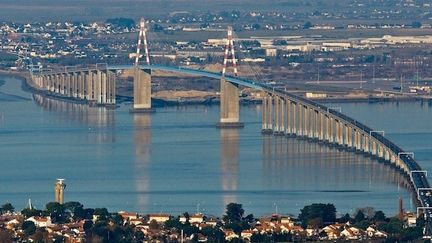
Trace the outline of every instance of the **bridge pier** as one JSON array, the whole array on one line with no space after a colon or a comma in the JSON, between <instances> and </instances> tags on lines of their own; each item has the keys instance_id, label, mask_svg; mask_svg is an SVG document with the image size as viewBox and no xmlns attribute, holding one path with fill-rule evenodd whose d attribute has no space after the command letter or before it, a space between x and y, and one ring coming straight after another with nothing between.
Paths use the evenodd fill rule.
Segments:
<instances>
[{"instance_id":1,"label":"bridge pier","mask_svg":"<svg viewBox=\"0 0 432 243\"><path fill-rule=\"evenodd\" d=\"M263 126L262 133L265 134L272 134L273 132L273 121L272 110L273 104L271 95L267 94L266 94L263 99L263 117L262 117L264 125Z\"/></svg>"},{"instance_id":2,"label":"bridge pier","mask_svg":"<svg viewBox=\"0 0 432 243\"><path fill-rule=\"evenodd\" d=\"M291 109L290 113L292 116L290 122L291 120L291 126L290 124L291 129L291 133L290 133L292 137L296 137L298 132L297 126L298 124L297 120L298 116L297 109L297 104L292 102L290 102L291 104Z\"/></svg>"},{"instance_id":3,"label":"bridge pier","mask_svg":"<svg viewBox=\"0 0 432 243\"><path fill-rule=\"evenodd\" d=\"M107 71L107 92L107 103L110 105L115 105L116 103L116 77L114 73L110 71Z\"/></svg>"},{"instance_id":4,"label":"bridge pier","mask_svg":"<svg viewBox=\"0 0 432 243\"><path fill-rule=\"evenodd\" d=\"M293 136L292 129L292 121L291 123L292 117L292 102L288 99L286 99L285 104L285 134L287 137L291 137Z\"/></svg>"},{"instance_id":5,"label":"bridge pier","mask_svg":"<svg viewBox=\"0 0 432 243\"><path fill-rule=\"evenodd\" d=\"M245 125L239 121L240 116L239 111L240 106L239 101L240 103L239 96L238 85L227 81L223 76L220 81L220 121L216 125L217 128L241 128Z\"/></svg>"},{"instance_id":6,"label":"bridge pier","mask_svg":"<svg viewBox=\"0 0 432 243\"><path fill-rule=\"evenodd\" d=\"M324 129L325 131L325 117L324 113L320 112L319 113L320 124L319 139L322 143L323 142L325 141L325 137L324 133L325 135Z\"/></svg>"},{"instance_id":7,"label":"bridge pier","mask_svg":"<svg viewBox=\"0 0 432 243\"><path fill-rule=\"evenodd\" d=\"M89 101L93 100L94 95L93 92L93 73L90 71L86 72L83 72L84 77L85 81L86 89L87 90L86 94L84 98L85 99Z\"/></svg>"},{"instance_id":8,"label":"bridge pier","mask_svg":"<svg viewBox=\"0 0 432 243\"><path fill-rule=\"evenodd\" d=\"M86 94L85 86L86 88L85 84L86 80L85 78L86 76L84 72L82 70L79 74L79 78L78 91L78 98L81 99L85 99L85 92Z\"/></svg>"},{"instance_id":9,"label":"bridge pier","mask_svg":"<svg viewBox=\"0 0 432 243\"><path fill-rule=\"evenodd\" d=\"M151 105L151 70L147 69L143 70L135 66L134 73L134 101L133 108L129 110L132 113L151 113L155 112Z\"/></svg>"}]
</instances>

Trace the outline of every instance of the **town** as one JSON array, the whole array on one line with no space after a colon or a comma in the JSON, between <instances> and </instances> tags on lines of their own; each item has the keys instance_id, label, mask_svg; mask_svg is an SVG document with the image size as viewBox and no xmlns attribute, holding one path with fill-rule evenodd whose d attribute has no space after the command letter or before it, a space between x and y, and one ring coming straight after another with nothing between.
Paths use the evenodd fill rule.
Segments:
<instances>
[{"instance_id":1,"label":"town","mask_svg":"<svg viewBox=\"0 0 432 243\"><path fill-rule=\"evenodd\" d=\"M255 11L245 12L234 10L230 12L201 13L197 12L173 12L164 17L147 19L152 62L168 65L185 66L212 71L220 70L223 58L225 41L224 34L227 25L233 25L239 62L241 63L240 74L245 77L256 78L256 72L260 73L260 80L305 96L312 99L336 101L334 100L406 99L410 100L421 99L430 100L432 74L427 67L431 65L432 55L428 48L432 42L432 28L426 23L416 22L393 24L380 21L370 24L358 24L358 16L344 22L328 23L318 20L325 19L339 19L333 14L316 12L304 16L304 22L289 21L293 18L289 13L277 12L272 13ZM104 21L51 21L27 23L4 22L0 23L0 51L3 57L0 61L0 69L6 71L19 71L31 65L46 70L58 69L62 66L84 66L97 63L124 64L130 63L135 56L136 44L133 44L138 30L137 22L130 18L111 18ZM185 94L167 96L165 90L187 91L196 92L200 97L217 96L218 85L213 80L204 78L199 82L191 83L192 78L162 74L154 80L155 91L165 91L155 95L164 100L188 98ZM130 89L119 89L119 95L131 96ZM373 13L379 19L389 13L377 11ZM250 95L246 89L245 94Z\"/></svg>"},{"instance_id":2,"label":"town","mask_svg":"<svg viewBox=\"0 0 432 243\"><path fill-rule=\"evenodd\" d=\"M273 213L271 216L255 218L252 214L246 215L241 204L231 203L227 205L225 215L221 217L212 217L199 213L187 213L177 216L172 216L168 214L142 214L135 212L120 211L116 213L111 213L105 208L86 208L78 202L67 202L63 204L56 202L47 203L44 211L33 208L30 201L28 207L19 212L15 212L13 206L8 203L1 206L0 227L0 242L277 242L300 241L369 240L377 242L388 240L395 241L408 241L420 239L423 235L423 228L424 220L418 218L412 213L403 213L391 218L386 217L382 211L377 211L369 207L358 209L352 218L348 213L337 219L336 208L331 204L312 204L304 207L297 218Z\"/></svg>"}]
</instances>

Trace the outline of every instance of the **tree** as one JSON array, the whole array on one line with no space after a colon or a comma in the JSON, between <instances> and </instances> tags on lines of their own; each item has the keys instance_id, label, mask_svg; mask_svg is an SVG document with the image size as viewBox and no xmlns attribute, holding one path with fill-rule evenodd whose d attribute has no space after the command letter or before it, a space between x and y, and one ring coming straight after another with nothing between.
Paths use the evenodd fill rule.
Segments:
<instances>
[{"instance_id":1,"label":"tree","mask_svg":"<svg viewBox=\"0 0 432 243\"><path fill-rule=\"evenodd\" d=\"M312 27L312 23L309 21L308 21L304 23L303 29L310 29Z\"/></svg>"},{"instance_id":2,"label":"tree","mask_svg":"<svg viewBox=\"0 0 432 243\"><path fill-rule=\"evenodd\" d=\"M44 214L42 210L32 209L26 208L21 211L21 214L27 218L34 216L40 216Z\"/></svg>"},{"instance_id":3,"label":"tree","mask_svg":"<svg viewBox=\"0 0 432 243\"><path fill-rule=\"evenodd\" d=\"M366 218L362 210L358 210L354 218L355 223L356 222L360 222L366 219Z\"/></svg>"},{"instance_id":4,"label":"tree","mask_svg":"<svg viewBox=\"0 0 432 243\"><path fill-rule=\"evenodd\" d=\"M68 216L65 211L65 207L64 205L57 202L50 202L46 204L46 209L49 213L54 224L55 223L65 223L68 217Z\"/></svg>"},{"instance_id":5,"label":"tree","mask_svg":"<svg viewBox=\"0 0 432 243\"><path fill-rule=\"evenodd\" d=\"M28 236L29 236L35 233L36 229L36 228L35 224L31 221L24 221L24 223L22 225L22 229L25 235Z\"/></svg>"},{"instance_id":6,"label":"tree","mask_svg":"<svg viewBox=\"0 0 432 243\"><path fill-rule=\"evenodd\" d=\"M227 223L237 223L241 221L243 217L244 211L242 207L242 204L232 203L231 203L226 206L226 215L223 216L223 220Z\"/></svg>"},{"instance_id":7,"label":"tree","mask_svg":"<svg viewBox=\"0 0 432 243\"><path fill-rule=\"evenodd\" d=\"M375 221L386 221L387 218L386 217L383 211L377 211L373 217L372 219Z\"/></svg>"},{"instance_id":8,"label":"tree","mask_svg":"<svg viewBox=\"0 0 432 243\"><path fill-rule=\"evenodd\" d=\"M422 26L421 22L415 21L413 21L411 25L413 29L414 28L420 28Z\"/></svg>"},{"instance_id":9,"label":"tree","mask_svg":"<svg viewBox=\"0 0 432 243\"><path fill-rule=\"evenodd\" d=\"M135 26L135 21L133 19L127 18L114 18L112 19L108 19L106 22L118 27L131 29L131 28Z\"/></svg>"},{"instance_id":10,"label":"tree","mask_svg":"<svg viewBox=\"0 0 432 243\"><path fill-rule=\"evenodd\" d=\"M310 220L320 218L323 223L332 223L336 221L336 209L333 204L323 204L319 203L317 204L313 204L306 206L302 209L300 214L298 218L302 223L303 228L304 227L308 227L307 226Z\"/></svg>"},{"instance_id":11,"label":"tree","mask_svg":"<svg viewBox=\"0 0 432 243\"><path fill-rule=\"evenodd\" d=\"M10 203L6 203L2 205L0 209L0 212L6 212L10 213L14 212L14 208L12 204Z\"/></svg>"},{"instance_id":12,"label":"tree","mask_svg":"<svg viewBox=\"0 0 432 243\"><path fill-rule=\"evenodd\" d=\"M339 222L342 223L346 223L351 221L352 219L348 213L347 212L344 216L339 219Z\"/></svg>"},{"instance_id":13,"label":"tree","mask_svg":"<svg viewBox=\"0 0 432 243\"><path fill-rule=\"evenodd\" d=\"M221 229L220 228L212 227L206 227L202 229L202 233L208 237L208 241L211 242L224 242L225 240L225 236Z\"/></svg>"}]
</instances>

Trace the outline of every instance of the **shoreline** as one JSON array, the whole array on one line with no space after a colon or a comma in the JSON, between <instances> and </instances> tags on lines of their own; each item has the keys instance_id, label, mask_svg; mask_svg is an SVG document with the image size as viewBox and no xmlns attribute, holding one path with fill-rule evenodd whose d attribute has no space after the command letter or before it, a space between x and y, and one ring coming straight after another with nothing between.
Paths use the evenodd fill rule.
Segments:
<instances>
[{"instance_id":1,"label":"shoreline","mask_svg":"<svg viewBox=\"0 0 432 243\"><path fill-rule=\"evenodd\" d=\"M350 98L346 97L334 98L309 98L314 101L323 104L332 103L365 103L410 102L426 102L432 105L432 98L407 96L403 97L356 97ZM79 104L89 104L89 102L80 100L74 98L61 96L44 91L37 90L30 86L26 81L28 77L27 73L11 71L0 70L0 77L11 77L19 79L22 81L23 90L38 94L44 95L51 98ZM183 98L176 100L172 100L152 97L152 102L154 107L173 106L204 105L216 105L220 104L220 98L204 98L200 99L194 98L193 99ZM133 102L133 96L116 95L117 105ZM240 99L240 105L260 104L263 102L258 99ZM0 86L4 85L4 80L0 80Z\"/></svg>"}]
</instances>

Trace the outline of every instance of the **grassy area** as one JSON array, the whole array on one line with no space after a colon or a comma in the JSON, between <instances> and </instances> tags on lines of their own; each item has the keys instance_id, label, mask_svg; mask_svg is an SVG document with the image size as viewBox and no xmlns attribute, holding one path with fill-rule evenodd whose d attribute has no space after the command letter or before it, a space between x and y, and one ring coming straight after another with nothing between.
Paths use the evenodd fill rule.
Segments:
<instances>
[{"instance_id":1,"label":"grassy area","mask_svg":"<svg viewBox=\"0 0 432 243\"><path fill-rule=\"evenodd\" d=\"M325 0L327 1L303 0L262 0L258 1L254 0L220 0L216 1L212 0L118 0L114 1L110 0L76 0L72 1L68 0L2 0L0 3L0 20L27 21L66 20L103 20L117 16L123 16L137 18L142 16L153 17L164 15L174 11L229 11L233 10L250 11L254 10L265 11L292 11L303 12L317 10L325 10L344 9L350 1Z\"/></svg>"}]
</instances>

